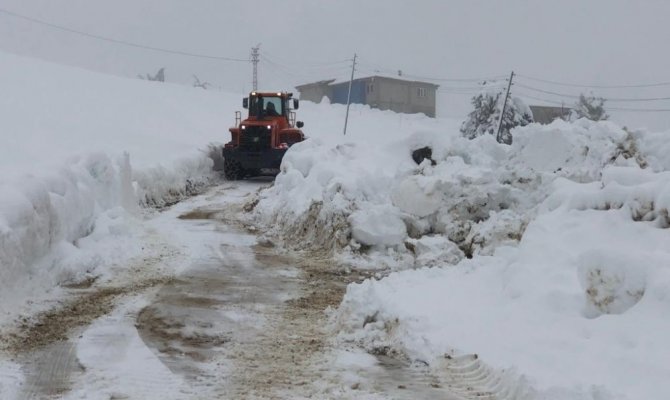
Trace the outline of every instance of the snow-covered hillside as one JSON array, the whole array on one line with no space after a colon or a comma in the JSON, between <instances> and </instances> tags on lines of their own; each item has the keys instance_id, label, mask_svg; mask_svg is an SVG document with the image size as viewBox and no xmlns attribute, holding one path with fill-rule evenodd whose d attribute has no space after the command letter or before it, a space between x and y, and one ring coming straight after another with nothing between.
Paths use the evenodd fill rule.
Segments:
<instances>
[{"instance_id":1,"label":"snow-covered hillside","mask_svg":"<svg viewBox=\"0 0 670 400\"><path fill-rule=\"evenodd\" d=\"M239 101L240 95L225 95L184 87L118 78L0 53L0 84L3 94L0 98L0 132L3 142L0 150L0 314L9 317L21 311L26 302L56 286L113 264L142 249L118 242L129 239L133 219L126 214L135 212L139 204L162 204L176 199L218 177L212 171L212 163L207 154L209 143L227 141L227 126Z\"/></svg>"},{"instance_id":2,"label":"snow-covered hillside","mask_svg":"<svg viewBox=\"0 0 670 400\"><path fill-rule=\"evenodd\" d=\"M560 121L548 126L532 125L515 130L513 146L499 146L490 136L467 141L448 123L429 127L419 118L403 126L367 130L367 135L321 139L294 146L287 155L274 187L261 194L256 218L272 226L289 245L307 249L327 245L339 258L365 268L411 269L350 286L339 310L333 315L333 327L343 341L355 343L371 351L399 353L431 364L438 374L444 357L476 353L505 379L528 386L543 398L579 399L626 398L658 398L670 391L668 324L670 281L670 217L668 134L627 131L611 123L581 120L572 124ZM418 165L411 158L412 151L430 145L434 164L427 160ZM516 368L516 379L501 371Z\"/></svg>"}]
</instances>

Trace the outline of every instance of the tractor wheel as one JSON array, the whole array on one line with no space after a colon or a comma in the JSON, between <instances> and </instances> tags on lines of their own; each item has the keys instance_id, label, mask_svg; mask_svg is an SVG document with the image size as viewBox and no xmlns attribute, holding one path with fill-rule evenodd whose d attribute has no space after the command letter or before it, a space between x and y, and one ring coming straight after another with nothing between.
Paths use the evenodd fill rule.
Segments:
<instances>
[{"instance_id":1,"label":"tractor wheel","mask_svg":"<svg viewBox=\"0 0 670 400\"><path fill-rule=\"evenodd\" d=\"M244 170L239 162L231 160L224 160L224 175L226 179L232 181L242 179L244 176Z\"/></svg>"},{"instance_id":2,"label":"tractor wheel","mask_svg":"<svg viewBox=\"0 0 670 400\"><path fill-rule=\"evenodd\" d=\"M246 172L247 176L251 178L255 177L260 176L261 172L261 170L259 169L249 169L251 170L246 170Z\"/></svg>"}]
</instances>

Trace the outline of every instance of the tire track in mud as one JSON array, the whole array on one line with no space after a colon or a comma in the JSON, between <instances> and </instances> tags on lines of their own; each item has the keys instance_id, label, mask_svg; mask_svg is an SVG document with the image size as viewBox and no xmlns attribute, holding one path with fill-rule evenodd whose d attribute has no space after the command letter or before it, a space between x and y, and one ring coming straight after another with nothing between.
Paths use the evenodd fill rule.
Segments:
<instances>
[{"instance_id":1,"label":"tire track in mud","mask_svg":"<svg viewBox=\"0 0 670 400\"><path fill-rule=\"evenodd\" d=\"M458 356L452 356L446 355L435 363L432 368L434 374L440 378L440 384L447 387L463 399L500 400L528 400L536 398L536 393L522 378L512 371L497 370L488 366L475 353Z\"/></svg>"},{"instance_id":2,"label":"tire track in mud","mask_svg":"<svg viewBox=\"0 0 670 400\"><path fill-rule=\"evenodd\" d=\"M170 370L188 379L195 393L213 398L258 399L292 399L300 397L343 398L412 399L416 398L459 399L426 369L387 357L380 357L373 373L361 372L367 382L342 389L339 373L329 357L336 350L328 324L327 308L339 306L348 283L361 281L369 276L339 267L330 258L302 253L289 255L276 250L268 240L254 246L223 244L212 256L160 290L152 303L140 312L136 324L140 336ZM241 208L234 206L225 210L195 209L184 213L177 218L199 226L208 223L219 225L224 234L252 232L239 222L231 223Z\"/></svg>"},{"instance_id":3,"label":"tire track in mud","mask_svg":"<svg viewBox=\"0 0 670 400\"><path fill-rule=\"evenodd\" d=\"M60 306L39 314L33 320L24 320L16 332L11 333L3 338L4 350L11 355L20 366L25 377L18 398L27 399L58 398L69 391L76 376L85 370L76 357L76 341L71 338L94 320L114 310L116 300L121 296L137 293L168 282L173 278L165 277L143 280L124 287L110 287L88 288L89 285L82 285L80 290L72 290L72 297L64 301Z\"/></svg>"},{"instance_id":4,"label":"tire track in mud","mask_svg":"<svg viewBox=\"0 0 670 400\"><path fill-rule=\"evenodd\" d=\"M140 312L136 324L140 336L170 370L187 378L200 394L206 393L217 398L295 398L298 393L309 392L305 387L324 375L327 366L317 369L312 360L323 353L330 335L324 330L328 320L323 310L340 304L347 283L361 278L355 274L341 272L331 261L291 256L279 252L268 241L252 246L227 243L212 251L212 255L160 290L151 304ZM239 221L238 213L243 211L244 204L239 202L218 210L207 208L194 209L177 216L186 224L213 224L225 235L249 235L255 232Z\"/></svg>"},{"instance_id":5,"label":"tire track in mud","mask_svg":"<svg viewBox=\"0 0 670 400\"><path fill-rule=\"evenodd\" d=\"M25 381L20 392L20 398L27 400L32 399L55 398L66 393L70 390L73 378L84 371L76 356L76 343L67 340L52 343L19 358L25 374Z\"/></svg>"},{"instance_id":6,"label":"tire track in mud","mask_svg":"<svg viewBox=\"0 0 670 400\"><path fill-rule=\"evenodd\" d=\"M37 315L33 321L25 320L19 328L18 332L10 333L6 339L6 350L14 354L20 354L36 350L58 342L67 341L71 333L78 328L88 325L92 321L110 312L114 307L115 299L120 296L140 292L149 288L167 283L175 278L169 277L149 279L131 284L125 287L103 287L92 289L80 294L73 292L74 298L67 300L60 306Z\"/></svg>"},{"instance_id":7,"label":"tire track in mud","mask_svg":"<svg viewBox=\"0 0 670 400\"><path fill-rule=\"evenodd\" d=\"M243 347L236 360L237 371L232 380L234 390L233 395L248 398L293 398L299 395L308 396L313 394L314 389L310 385L327 375L330 366L316 359L329 349L329 334L326 330L327 317L324 311L327 307L336 307L340 302L346 288L346 284L353 280L354 276L339 273L332 264L308 260L294 260L300 269L300 285L296 297L285 302L267 323L267 332L259 337L252 345Z\"/></svg>"},{"instance_id":8,"label":"tire track in mud","mask_svg":"<svg viewBox=\"0 0 670 400\"><path fill-rule=\"evenodd\" d=\"M223 251L230 258L221 264L207 263L198 267L161 289L152 303L140 312L136 325L141 337L149 347L155 350L164 364L174 372L187 378L200 394L206 393L217 398L276 398L281 392L292 393L283 398L293 398L295 393L321 375L324 371L312 371L311 358L323 350L327 336L324 330L325 321L324 308L339 304L345 287L344 282L321 278L322 271L305 272L296 268L300 261L277 253L272 249L257 245L250 248L227 246ZM334 282L326 287L322 282ZM304 275L311 277L304 282Z\"/></svg>"}]
</instances>

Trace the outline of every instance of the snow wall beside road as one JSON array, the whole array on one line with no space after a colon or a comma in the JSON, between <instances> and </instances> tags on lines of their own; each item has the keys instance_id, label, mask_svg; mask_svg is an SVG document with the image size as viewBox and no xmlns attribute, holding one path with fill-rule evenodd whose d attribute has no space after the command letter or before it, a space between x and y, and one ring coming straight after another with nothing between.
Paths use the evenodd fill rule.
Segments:
<instances>
[{"instance_id":1,"label":"snow wall beside road","mask_svg":"<svg viewBox=\"0 0 670 400\"><path fill-rule=\"evenodd\" d=\"M429 363L438 375L443 373L445 355L452 357L475 353L493 368L492 379L505 376L511 386L522 384L542 399L620 399L659 398L668 392L670 342L665 332L669 332L670 294L670 159L668 134L628 131L612 123L581 120L574 123L559 121L547 126L533 125L514 130L513 146L498 145L490 136L465 141L454 127L408 127L403 135L393 130L368 129L367 136L332 137L297 145L288 152L274 186L262 192L256 210L258 220L266 221L296 246L310 249L316 235L335 237L330 242L337 256L359 267L409 269L349 286L343 302L333 315L332 327L343 341L354 343L375 354L389 352ZM426 146L432 147L435 166L428 160L417 166L411 158L411 151ZM516 368L516 374L501 373Z\"/></svg>"},{"instance_id":2,"label":"snow wall beside road","mask_svg":"<svg viewBox=\"0 0 670 400\"><path fill-rule=\"evenodd\" d=\"M15 314L32 298L52 289L61 283L77 280L122 259L126 250L107 249L104 256L87 252L87 247L98 241L124 239L132 227L131 221L141 205L160 206L176 201L219 178L212 170L212 161L208 156L209 144L228 140L227 128L240 101L240 95L213 93L187 87L114 77L26 58L0 52L0 87L4 88L0 101L0 132L3 144L0 148L0 320Z\"/></svg>"}]
</instances>

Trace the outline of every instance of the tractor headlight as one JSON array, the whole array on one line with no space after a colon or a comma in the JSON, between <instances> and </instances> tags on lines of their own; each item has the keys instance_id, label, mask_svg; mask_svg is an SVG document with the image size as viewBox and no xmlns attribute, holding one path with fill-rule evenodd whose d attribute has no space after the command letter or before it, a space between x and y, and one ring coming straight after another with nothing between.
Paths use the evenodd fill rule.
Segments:
<instances>
[{"instance_id":1,"label":"tractor headlight","mask_svg":"<svg viewBox=\"0 0 670 400\"><path fill-rule=\"evenodd\" d=\"M271 129L271 125L267 125L267 129L270 130Z\"/></svg>"}]
</instances>

